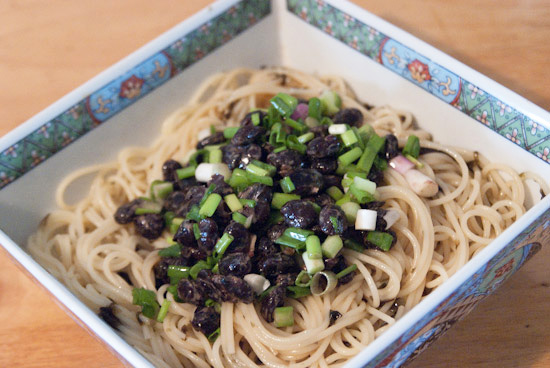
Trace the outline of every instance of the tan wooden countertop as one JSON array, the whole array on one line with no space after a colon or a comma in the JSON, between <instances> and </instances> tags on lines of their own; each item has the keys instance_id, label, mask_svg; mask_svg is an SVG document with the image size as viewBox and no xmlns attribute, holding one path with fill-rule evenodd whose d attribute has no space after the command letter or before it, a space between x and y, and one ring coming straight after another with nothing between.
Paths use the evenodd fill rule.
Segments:
<instances>
[{"instance_id":1,"label":"tan wooden countertop","mask_svg":"<svg viewBox=\"0 0 550 368\"><path fill-rule=\"evenodd\" d=\"M207 0L182 1L174 0L79 0L2 0L0 4L0 137L104 69L211 2ZM546 0L519 1L515 0L490 1L468 0L453 1L425 0L420 1L356 0L358 4L449 54L546 109L550 109L550 73L548 69L550 57L550 2ZM460 322L413 363L411 367L550 367L550 250L547 244L542 251L472 313ZM0 367L122 367L121 363L105 347L69 318L46 293L17 268L4 251L0 251Z\"/></svg>"}]
</instances>

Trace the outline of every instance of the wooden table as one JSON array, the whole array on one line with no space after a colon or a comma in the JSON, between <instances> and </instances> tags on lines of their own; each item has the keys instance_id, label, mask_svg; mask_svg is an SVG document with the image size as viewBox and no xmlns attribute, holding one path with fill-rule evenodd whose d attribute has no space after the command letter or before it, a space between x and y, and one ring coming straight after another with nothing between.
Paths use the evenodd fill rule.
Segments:
<instances>
[{"instance_id":1,"label":"wooden table","mask_svg":"<svg viewBox=\"0 0 550 368\"><path fill-rule=\"evenodd\" d=\"M0 135L4 134L99 72L203 7L212 1L142 0L89 0L5 1L0 2ZM547 67L550 56L550 2L545 0L484 2L473 0L448 1L430 0L415 1L357 0L358 4L437 47L545 108L550 110L550 74ZM501 288L416 360L411 367L550 367L550 273L548 263L550 252L548 244L542 251ZM41 288L34 284L2 251L0 255L0 367L121 367L121 363L102 345L70 319Z\"/></svg>"}]
</instances>

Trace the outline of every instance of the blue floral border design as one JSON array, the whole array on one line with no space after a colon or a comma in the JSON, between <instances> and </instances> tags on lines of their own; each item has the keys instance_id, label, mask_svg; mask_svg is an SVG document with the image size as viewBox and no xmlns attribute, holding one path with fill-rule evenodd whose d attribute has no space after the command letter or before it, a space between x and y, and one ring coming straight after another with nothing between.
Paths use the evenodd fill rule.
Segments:
<instances>
[{"instance_id":1,"label":"blue floral border design","mask_svg":"<svg viewBox=\"0 0 550 368\"><path fill-rule=\"evenodd\" d=\"M0 189L5 187L73 142L183 71L188 67L239 35L240 33L254 25L271 13L271 1L242 0L219 15L209 20L159 52L129 70L103 87L89 95L61 114L46 123L24 138L9 147L0 153Z\"/></svg>"},{"instance_id":2,"label":"blue floral border design","mask_svg":"<svg viewBox=\"0 0 550 368\"><path fill-rule=\"evenodd\" d=\"M321 0L287 0L287 9L304 21L382 65L459 110L470 117L544 161L550 164L550 131L540 122L534 121L508 104L463 78L381 32Z\"/></svg>"}]
</instances>

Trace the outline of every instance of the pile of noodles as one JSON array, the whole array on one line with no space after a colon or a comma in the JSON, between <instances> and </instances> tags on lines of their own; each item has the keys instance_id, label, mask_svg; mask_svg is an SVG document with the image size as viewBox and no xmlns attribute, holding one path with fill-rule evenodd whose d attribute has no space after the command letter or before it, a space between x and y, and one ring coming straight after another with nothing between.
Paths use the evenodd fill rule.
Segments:
<instances>
[{"instance_id":1,"label":"pile of noodles","mask_svg":"<svg viewBox=\"0 0 550 368\"><path fill-rule=\"evenodd\" d=\"M479 154L434 143L429 133L414 128L412 114L387 107L370 108L357 101L342 79L331 76L319 77L288 69L272 68L260 70L239 69L213 76L204 83L186 106L173 113L164 123L159 137L151 147L127 148L121 151L116 162L85 168L73 173L61 183L56 193L58 208L43 220L37 232L30 237L28 247L32 255L94 311L114 303L114 313L121 321L120 334L158 367L260 366L279 367L330 367L343 365L418 303L427 294L446 280L524 213L525 194L522 176L504 165L489 162ZM326 89L335 90L342 96L343 106L358 108L380 136L394 133L402 142L411 134L419 136L422 147L429 150L418 159L425 166L420 170L439 184L440 192L433 198L421 198L414 193L401 175L392 169L385 170L385 184L377 189L380 200L386 203L384 207L399 211L401 218L392 228L397 233L397 242L388 253L373 248L360 253L345 248L343 253L348 264L354 263L359 268L353 281L325 295L286 300L294 309L295 326L279 329L264 321L255 304L223 303L221 307L221 335L213 344L191 326L195 305L172 302L163 324L139 315L140 307L132 305L132 289L137 286L156 291L158 303L174 299L164 285L156 290L153 267L160 260L156 250L168 246L164 236L152 243L137 235L132 226L121 226L114 221L113 215L119 205L146 194L152 181L162 177L161 166L169 158L184 162L196 144L198 131L212 125L219 127L237 125L250 108L266 106L270 97L280 92L306 99L319 95ZM75 205L66 204L63 193L75 179L91 173L96 175L87 196ZM343 315L334 324L329 325L329 310L336 310ZM119 272L127 273L132 284L128 284Z\"/></svg>"}]
</instances>

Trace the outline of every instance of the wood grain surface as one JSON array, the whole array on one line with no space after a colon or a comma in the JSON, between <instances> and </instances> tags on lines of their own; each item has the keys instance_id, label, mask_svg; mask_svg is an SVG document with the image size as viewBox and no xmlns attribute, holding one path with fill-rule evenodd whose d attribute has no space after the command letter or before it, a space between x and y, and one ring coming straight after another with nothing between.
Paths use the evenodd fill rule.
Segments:
<instances>
[{"instance_id":1,"label":"wood grain surface","mask_svg":"<svg viewBox=\"0 0 550 368\"><path fill-rule=\"evenodd\" d=\"M182 1L172 0L80 0L0 0L0 137L104 69L211 2L207 0ZM550 74L547 69L550 53L550 2L546 0L458 1L423 0L419 1L355 0L356 3L433 45L546 109L550 109ZM542 251L497 291L412 363L412 367L550 367L550 286L550 246L545 245ZM122 367L121 363L100 343L72 320L54 302L49 295L27 277L2 250L0 254L0 367Z\"/></svg>"}]
</instances>

